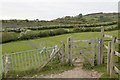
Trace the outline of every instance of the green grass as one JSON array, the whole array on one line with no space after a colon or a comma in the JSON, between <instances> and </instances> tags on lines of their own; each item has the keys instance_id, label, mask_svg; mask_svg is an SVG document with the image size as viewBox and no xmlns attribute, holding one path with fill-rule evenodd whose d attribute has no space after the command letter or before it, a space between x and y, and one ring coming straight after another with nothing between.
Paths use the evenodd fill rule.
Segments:
<instances>
[{"instance_id":1,"label":"green grass","mask_svg":"<svg viewBox=\"0 0 120 80\"><path fill-rule=\"evenodd\" d=\"M72 39L75 40L81 40L92 39L92 38L96 39L96 37L100 37L100 32L80 32L82 33L78 33L66 34L52 37L40 38L41 39L28 40L20 41L12 42L4 44L2 44L2 52L3 54L6 53L10 54L12 52L17 52L29 50L38 48L42 48L44 45L44 47L46 46L48 47L56 45L60 46L60 42L63 41L65 43L66 47L66 54L67 52L67 38L70 36L72 36ZM106 65L102 65L94 67L95 69L96 70L103 73L105 74L101 77L108 77L106 74ZM115 35L117 35L117 31L111 31L107 32L104 33L111 35L118 37ZM45 73L49 73L49 69L48 71L45 71ZM54 73L54 69L52 72ZM62 69L61 67L60 72ZM52 67L54 67L53 65Z\"/></svg>"},{"instance_id":2,"label":"green grass","mask_svg":"<svg viewBox=\"0 0 120 80\"><path fill-rule=\"evenodd\" d=\"M50 52L46 52L45 50L41 53L40 53L42 49L36 49L38 50L34 49L36 50L24 52L20 52L15 54L11 54L7 55L9 56L9 61L11 62L9 66L9 71L10 69L9 73L10 75L15 74L19 72L23 72L28 71L34 69L38 69L46 60L47 62L50 56L51 51L52 53L52 49L46 49L48 50L46 51L50 50L48 51Z\"/></svg>"},{"instance_id":3,"label":"green grass","mask_svg":"<svg viewBox=\"0 0 120 80\"><path fill-rule=\"evenodd\" d=\"M15 78L20 77L30 77L35 78L37 74L39 76L45 75L48 74L46 75L51 74L55 74L60 73L64 71L69 70L74 68L74 66L69 66L67 63L63 64L60 63L58 59L57 61L56 57L55 59L51 60L51 62L49 62L46 66L41 69L39 69L39 67L34 68L36 67L22 71L23 69L22 70L18 69L17 72L13 71L10 72L6 75L9 77Z\"/></svg>"},{"instance_id":4,"label":"green grass","mask_svg":"<svg viewBox=\"0 0 120 80\"><path fill-rule=\"evenodd\" d=\"M29 40L19 41L13 42L2 44L2 53L4 54L5 53L18 52L28 50L39 48L43 47L44 46L49 46L60 45L61 40L62 41L66 44L67 44L67 38L70 36L72 36L73 40L84 40L93 38L100 37L100 32L83 32L79 33L67 34L57 36L49 37L42 38L38 39ZM104 32L107 34L112 35L117 35L117 31L112 31L108 32Z\"/></svg>"},{"instance_id":5,"label":"green grass","mask_svg":"<svg viewBox=\"0 0 120 80\"><path fill-rule=\"evenodd\" d=\"M38 74L38 75L43 74L41 75L46 74L54 73L63 72L64 70L68 70L72 68L73 68L73 66L69 66L65 63L66 64L61 64L59 59L58 57L54 57L42 70L40 69L43 64L47 62L50 58L52 51L53 48L49 48L45 49L39 49L31 51L17 52L15 55L14 53L8 54L10 63L9 66L9 73L8 71L6 76L9 77L15 78L16 77L31 76ZM5 66L5 71L7 67L8 66ZM43 50L42 54L41 51L41 50ZM5 63L6 65L6 60Z\"/></svg>"}]
</instances>

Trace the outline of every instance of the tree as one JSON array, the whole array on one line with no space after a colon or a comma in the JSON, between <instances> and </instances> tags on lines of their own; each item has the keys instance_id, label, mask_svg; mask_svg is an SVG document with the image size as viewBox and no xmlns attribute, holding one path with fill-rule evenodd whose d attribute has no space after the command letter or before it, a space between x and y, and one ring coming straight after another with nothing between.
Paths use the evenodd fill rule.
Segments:
<instances>
[{"instance_id":1,"label":"tree","mask_svg":"<svg viewBox=\"0 0 120 80\"><path fill-rule=\"evenodd\" d=\"M81 18L84 16L81 14L81 13L77 16Z\"/></svg>"},{"instance_id":2,"label":"tree","mask_svg":"<svg viewBox=\"0 0 120 80\"><path fill-rule=\"evenodd\" d=\"M112 19L108 17L103 16L101 15L98 20L98 21L103 22L113 21L112 20Z\"/></svg>"},{"instance_id":3,"label":"tree","mask_svg":"<svg viewBox=\"0 0 120 80\"><path fill-rule=\"evenodd\" d=\"M39 22L39 19L34 20L37 22Z\"/></svg>"},{"instance_id":4,"label":"tree","mask_svg":"<svg viewBox=\"0 0 120 80\"><path fill-rule=\"evenodd\" d=\"M69 16L65 16L65 19L69 20L71 17Z\"/></svg>"},{"instance_id":5,"label":"tree","mask_svg":"<svg viewBox=\"0 0 120 80\"><path fill-rule=\"evenodd\" d=\"M29 22L29 20L27 19L24 21Z\"/></svg>"}]
</instances>

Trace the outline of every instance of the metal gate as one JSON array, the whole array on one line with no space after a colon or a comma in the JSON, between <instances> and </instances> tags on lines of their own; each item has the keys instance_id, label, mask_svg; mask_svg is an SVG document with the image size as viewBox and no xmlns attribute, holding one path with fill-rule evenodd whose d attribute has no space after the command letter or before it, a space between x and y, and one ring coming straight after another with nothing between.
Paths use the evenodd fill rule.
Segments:
<instances>
[{"instance_id":1,"label":"metal gate","mask_svg":"<svg viewBox=\"0 0 120 80\"><path fill-rule=\"evenodd\" d=\"M68 60L71 64L73 62L73 58L74 59L77 57L82 56L84 59L85 60L91 64L93 67L94 65L94 57L95 53L93 52L95 52L94 47L95 49L94 45L95 41L94 39L86 40L72 40L72 39L70 36L68 39Z\"/></svg>"}]
</instances>

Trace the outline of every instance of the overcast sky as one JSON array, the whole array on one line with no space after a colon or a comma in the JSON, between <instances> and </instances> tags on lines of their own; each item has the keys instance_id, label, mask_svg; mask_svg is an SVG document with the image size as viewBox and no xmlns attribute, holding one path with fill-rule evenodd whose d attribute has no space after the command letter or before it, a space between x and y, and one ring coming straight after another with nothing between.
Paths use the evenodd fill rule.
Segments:
<instances>
[{"instance_id":1,"label":"overcast sky","mask_svg":"<svg viewBox=\"0 0 120 80\"><path fill-rule=\"evenodd\" d=\"M89 0L89 3L88 0L0 0L0 19L31 19L48 20L54 19L56 18L66 16L73 16L77 15L81 13L84 14L100 12L117 12L118 10L118 1L120 0Z\"/></svg>"}]
</instances>

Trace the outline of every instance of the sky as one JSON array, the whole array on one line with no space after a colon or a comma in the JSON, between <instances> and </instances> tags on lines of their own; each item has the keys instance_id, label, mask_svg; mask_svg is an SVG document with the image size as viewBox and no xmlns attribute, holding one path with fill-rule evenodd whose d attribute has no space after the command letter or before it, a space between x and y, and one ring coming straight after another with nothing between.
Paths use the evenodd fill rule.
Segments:
<instances>
[{"instance_id":1,"label":"sky","mask_svg":"<svg viewBox=\"0 0 120 80\"><path fill-rule=\"evenodd\" d=\"M32 19L46 20L50 20L55 19L59 17L69 16L73 16L77 15L81 13L85 15L85 14L101 12L106 12L104 13L113 12L118 12L118 1L120 0L88 0L90 1L86 0L0 0L0 19L29 19L34 20Z\"/></svg>"}]
</instances>

